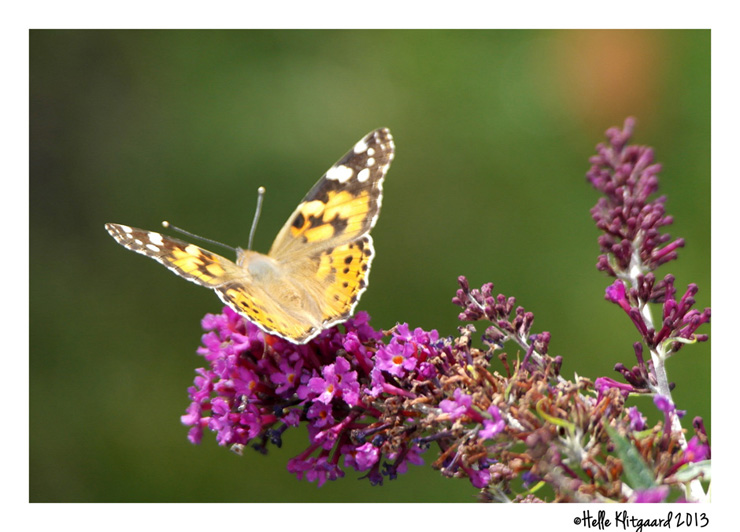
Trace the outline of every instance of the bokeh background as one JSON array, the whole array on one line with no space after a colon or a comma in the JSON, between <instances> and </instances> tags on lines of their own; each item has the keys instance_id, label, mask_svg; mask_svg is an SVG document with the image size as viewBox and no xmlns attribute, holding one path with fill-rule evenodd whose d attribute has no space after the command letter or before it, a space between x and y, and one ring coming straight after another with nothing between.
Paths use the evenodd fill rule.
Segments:
<instances>
[{"instance_id":1,"label":"bokeh background","mask_svg":"<svg viewBox=\"0 0 740 532\"><path fill-rule=\"evenodd\" d=\"M609 280L595 269L598 233L588 213L598 196L584 178L590 155L605 129L637 116L636 142L652 145L664 166L660 184L676 223L668 231L687 240L679 259L658 272L675 274L680 291L691 281L699 284L698 307L710 307L710 37L707 31L30 31L30 501L43 501L474 502L475 490L466 480L442 478L429 467L418 467L378 488L353 473L320 489L287 473L284 463L306 446L303 431L288 431L283 448L262 456L250 451L240 457L217 445L207 433L201 446L190 445L179 419L188 403L186 391L203 359L196 356L202 315L222 308L215 295L116 245L102 227L108 221L159 230L161 219L233 245L246 245L258 185L267 186L267 197L254 248L265 252L287 216L317 179L364 134L381 125L392 129L398 153L386 181L382 215L373 233L377 252L370 283L359 308L369 311L376 327L389 328L399 321L453 335L458 311L450 302L462 273L476 286L486 282L535 313L534 329L552 332L551 353L564 356L563 375L612 376L615 362L632 365L636 334L623 312L602 298ZM710 343L686 347L668 366L678 407L705 418L710 429Z\"/></svg>"}]
</instances>

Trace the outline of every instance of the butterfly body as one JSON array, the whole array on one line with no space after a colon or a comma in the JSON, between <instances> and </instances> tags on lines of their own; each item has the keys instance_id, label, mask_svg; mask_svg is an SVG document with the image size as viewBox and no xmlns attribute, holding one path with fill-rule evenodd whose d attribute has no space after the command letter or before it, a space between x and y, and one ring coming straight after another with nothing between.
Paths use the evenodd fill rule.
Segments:
<instances>
[{"instance_id":1,"label":"butterfly body","mask_svg":"<svg viewBox=\"0 0 740 532\"><path fill-rule=\"evenodd\" d=\"M266 255L255 251L238 249L235 262L190 243L154 232L117 224L106 224L106 228L116 241L128 249L152 258L187 280L214 290L223 302L267 332L300 344L305 343L325 329L346 320L352 313L361 295L365 291L374 251L370 232L377 219L382 199L382 183L394 154L393 140L388 129L377 129L363 138L318 181L295 210L278 234Z\"/></svg>"}]
</instances>

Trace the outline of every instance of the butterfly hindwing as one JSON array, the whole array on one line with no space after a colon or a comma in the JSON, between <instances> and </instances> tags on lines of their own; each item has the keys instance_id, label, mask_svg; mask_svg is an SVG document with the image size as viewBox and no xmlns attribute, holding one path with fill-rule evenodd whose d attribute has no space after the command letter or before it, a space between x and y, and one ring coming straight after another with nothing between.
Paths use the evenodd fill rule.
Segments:
<instances>
[{"instance_id":1,"label":"butterfly hindwing","mask_svg":"<svg viewBox=\"0 0 740 532\"><path fill-rule=\"evenodd\" d=\"M300 301L292 305L285 305L281 292L285 291L287 284L282 284L266 290L258 283L246 283L239 281L234 281L226 284L216 289L219 298L237 312L257 325L264 331L287 339L295 343L304 343L321 331L321 324L312 317L313 313L309 312L302 308Z\"/></svg>"},{"instance_id":2,"label":"butterfly hindwing","mask_svg":"<svg viewBox=\"0 0 740 532\"><path fill-rule=\"evenodd\" d=\"M352 313L362 293L366 290L368 275L374 254L374 250L371 237L369 234L337 247L325 254L318 272L318 277L322 280L325 293L323 300L322 317L322 323L324 328L346 320Z\"/></svg>"}]
</instances>

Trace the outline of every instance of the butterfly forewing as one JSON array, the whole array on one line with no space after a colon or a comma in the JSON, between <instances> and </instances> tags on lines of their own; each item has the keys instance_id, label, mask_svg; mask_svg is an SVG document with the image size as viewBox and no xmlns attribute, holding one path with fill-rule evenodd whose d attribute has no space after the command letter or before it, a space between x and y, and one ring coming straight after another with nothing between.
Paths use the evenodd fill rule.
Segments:
<instances>
[{"instance_id":1,"label":"butterfly forewing","mask_svg":"<svg viewBox=\"0 0 740 532\"><path fill-rule=\"evenodd\" d=\"M303 254L307 246L314 251L318 248L324 249L359 238L369 232L376 223L382 200L382 189L383 181L394 155L394 143L388 129L382 128L370 133L357 143L349 152L330 168L308 193L290 217L277 236L268 254L278 260L290 260L294 253Z\"/></svg>"},{"instance_id":2,"label":"butterfly forewing","mask_svg":"<svg viewBox=\"0 0 740 532\"><path fill-rule=\"evenodd\" d=\"M111 236L120 244L130 250L147 256L157 261L181 277L202 286L214 288L232 279L242 277L243 273L233 262L221 256L189 243L156 232L135 228L120 224L109 223L104 226Z\"/></svg>"}]
</instances>

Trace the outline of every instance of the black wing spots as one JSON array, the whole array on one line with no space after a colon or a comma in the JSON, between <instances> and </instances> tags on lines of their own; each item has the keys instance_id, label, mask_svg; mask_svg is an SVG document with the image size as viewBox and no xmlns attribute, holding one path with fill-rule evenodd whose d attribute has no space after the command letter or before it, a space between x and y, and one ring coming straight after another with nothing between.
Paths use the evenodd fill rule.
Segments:
<instances>
[{"instance_id":1,"label":"black wing spots","mask_svg":"<svg viewBox=\"0 0 740 532\"><path fill-rule=\"evenodd\" d=\"M346 229L348 225L348 219L337 214L333 219L329 221L330 224L334 230L334 234L339 234L343 233Z\"/></svg>"},{"instance_id":2,"label":"black wing spots","mask_svg":"<svg viewBox=\"0 0 740 532\"><path fill-rule=\"evenodd\" d=\"M245 297L237 285L228 285L218 290L224 296L228 299L230 304L239 308L251 315L257 314L261 314L261 310L259 306L250 301L248 297Z\"/></svg>"},{"instance_id":3,"label":"black wing spots","mask_svg":"<svg viewBox=\"0 0 740 532\"><path fill-rule=\"evenodd\" d=\"M350 265L354 262L357 255L352 253L352 251L356 249L361 252L362 256L357 258L361 262L359 272L358 270L358 275L367 271L369 267L369 260L373 254L372 247L368 245L369 243L367 238L364 237L356 241L348 244L348 248L350 253L346 255L343 261L346 266L342 270L343 274L348 274L350 271Z\"/></svg>"},{"instance_id":4,"label":"black wing spots","mask_svg":"<svg viewBox=\"0 0 740 532\"><path fill-rule=\"evenodd\" d=\"M368 241L366 237L362 237L349 246L351 248L356 247L363 252L364 255L370 255L372 252L369 246L366 247Z\"/></svg>"},{"instance_id":5,"label":"black wing spots","mask_svg":"<svg viewBox=\"0 0 740 532\"><path fill-rule=\"evenodd\" d=\"M334 234L339 234L345 231L348 225L348 219L341 216L338 212L332 219L328 220L321 217L309 216L309 229L322 226L329 224L333 228Z\"/></svg>"},{"instance_id":6,"label":"black wing spots","mask_svg":"<svg viewBox=\"0 0 740 532\"><path fill-rule=\"evenodd\" d=\"M373 253L373 248L369 245L369 241L367 237L363 235L363 237L350 244L349 245L349 249L354 249L355 247L360 250L365 257L370 257Z\"/></svg>"},{"instance_id":7,"label":"black wing spots","mask_svg":"<svg viewBox=\"0 0 740 532\"><path fill-rule=\"evenodd\" d=\"M212 279L214 278L213 274L208 271L206 264L205 264L201 262L201 263L197 265L196 270L200 275L194 275L198 278L204 277L204 278L208 279Z\"/></svg>"},{"instance_id":8,"label":"black wing spots","mask_svg":"<svg viewBox=\"0 0 740 532\"><path fill-rule=\"evenodd\" d=\"M311 229L325 224L325 222L322 217L313 216L313 215L308 217L308 225L307 229ZM304 219L304 221L304 226L306 223Z\"/></svg>"},{"instance_id":9,"label":"black wing spots","mask_svg":"<svg viewBox=\"0 0 740 532\"><path fill-rule=\"evenodd\" d=\"M292 226L296 228L297 229L301 229L305 224L305 219L304 215L300 212L299 212L292 222Z\"/></svg>"},{"instance_id":10,"label":"black wing spots","mask_svg":"<svg viewBox=\"0 0 740 532\"><path fill-rule=\"evenodd\" d=\"M251 304L243 298L239 298L241 299L234 301L232 299L232 303L245 312L250 316L253 316L261 313L260 309L256 306Z\"/></svg>"},{"instance_id":11,"label":"black wing spots","mask_svg":"<svg viewBox=\"0 0 740 532\"><path fill-rule=\"evenodd\" d=\"M333 230L333 234L340 234L347 230L348 224L348 219L343 217L338 213L331 219L327 220L322 216L309 215L307 219L302 213L298 213L291 225L296 229L304 233L313 229L327 225L327 224L331 226Z\"/></svg>"}]
</instances>

